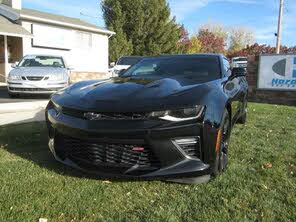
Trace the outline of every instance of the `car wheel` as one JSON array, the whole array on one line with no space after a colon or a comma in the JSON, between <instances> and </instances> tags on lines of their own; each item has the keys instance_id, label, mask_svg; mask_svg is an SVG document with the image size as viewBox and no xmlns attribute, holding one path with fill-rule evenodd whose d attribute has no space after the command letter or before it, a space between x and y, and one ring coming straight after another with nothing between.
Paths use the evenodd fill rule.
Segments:
<instances>
[{"instance_id":1,"label":"car wheel","mask_svg":"<svg viewBox=\"0 0 296 222\"><path fill-rule=\"evenodd\" d=\"M244 112L243 114L237 121L238 124L245 124L247 120L247 104L248 106L247 100L245 100L243 108Z\"/></svg>"},{"instance_id":2,"label":"car wheel","mask_svg":"<svg viewBox=\"0 0 296 222\"><path fill-rule=\"evenodd\" d=\"M214 172L213 171L214 176L216 176L222 173L227 168L228 162L228 152L229 142L231 130L231 124L229 112L226 110L225 109L223 116L220 128L220 134L219 149L216 155L216 159L215 163Z\"/></svg>"},{"instance_id":3,"label":"car wheel","mask_svg":"<svg viewBox=\"0 0 296 222\"><path fill-rule=\"evenodd\" d=\"M247 120L247 113L245 112L237 121L237 123L241 124L245 124Z\"/></svg>"}]
</instances>

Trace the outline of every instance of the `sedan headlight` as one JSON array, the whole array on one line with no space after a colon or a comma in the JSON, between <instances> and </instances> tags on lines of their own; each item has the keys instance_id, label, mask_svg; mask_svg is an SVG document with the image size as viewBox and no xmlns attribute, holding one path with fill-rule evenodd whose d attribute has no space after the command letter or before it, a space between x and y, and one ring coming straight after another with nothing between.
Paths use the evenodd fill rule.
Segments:
<instances>
[{"instance_id":1,"label":"sedan headlight","mask_svg":"<svg viewBox=\"0 0 296 222\"><path fill-rule=\"evenodd\" d=\"M9 80L13 81L14 80L21 80L21 76L19 75L14 75L16 74L12 75L14 74L9 74L8 79Z\"/></svg>"},{"instance_id":2,"label":"sedan headlight","mask_svg":"<svg viewBox=\"0 0 296 222\"><path fill-rule=\"evenodd\" d=\"M55 75L51 75L49 79L53 81L62 81L63 79L63 75L61 74L53 74Z\"/></svg>"},{"instance_id":3,"label":"sedan headlight","mask_svg":"<svg viewBox=\"0 0 296 222\"><path fill-rule=\"evenodd\" d=\"M191 120L200 118L203 112L205 107L203 106L194 106L196 107L180 109L165 111L152 112L150 115L151 118L158 118L164 120L175 122L177 122Z\"/></svg>"}]
</instances>

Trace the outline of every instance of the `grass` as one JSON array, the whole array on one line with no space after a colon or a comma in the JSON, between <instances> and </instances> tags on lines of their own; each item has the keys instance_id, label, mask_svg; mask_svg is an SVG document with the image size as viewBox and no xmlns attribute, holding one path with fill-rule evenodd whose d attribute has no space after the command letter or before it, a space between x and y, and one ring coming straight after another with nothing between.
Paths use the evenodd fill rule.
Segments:
<instances>
[{"instance_id":1,"label":"grass","mask_svg":"<svg viewBox=\"0 0 296 222\"><path fill-rule=\"evenodd\" d=\"M46 218L50 221L241 221L296 221L296 107L291 107L257 104L249 104L248 123L244 126L237 124L232 133L230 151L230 160L229 167L226 173L206 184L196 185L184 185L155 181L133 182L105 181L98 178L86 177L80 173L56 162L48 151L46 129L43 123L26 124L17 126L8 126L0 128L0 221L36 221L40 218Z\"/></svg>"}]
</instances>

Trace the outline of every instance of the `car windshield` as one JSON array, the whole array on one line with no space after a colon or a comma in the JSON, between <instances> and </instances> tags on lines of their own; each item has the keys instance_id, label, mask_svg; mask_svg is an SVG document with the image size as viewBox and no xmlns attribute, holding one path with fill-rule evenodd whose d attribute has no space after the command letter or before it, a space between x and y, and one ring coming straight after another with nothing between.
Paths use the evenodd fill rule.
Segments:
<instances>
[{"instance_id":1,"label":"car windshield","mask_svg":"<svg viewBox=\"0 0 296 222\"><path fill-rule=\"evenodd\" d=\"M219 58L218 56L176 56L174 57L162 57L148 58L144 59L134 66L129 69L124 73L123 73L122 77L137 76L182 76L186 78L191 78L204 79L208 81L217 79L221 77Z\"/></svg>"},{"instance_id":2,"label":"car windshield","mask_svg":"<svg viewBox=\"0 0 296 222\"><path fill-rule=\"evenodd\" d=\"M143 58L139 57L123 57L119 59L117 63L117 65L127 65L131 66L135 64L141 60Z\"/></svg>"},{"instance_id":3,"label":"car windshield","mask_svg":"<svg viewBox=\"0 0 296 222\"><path fill-rule=\"evenodd\" d=\"M248 59L246 58L237 58L233 59L233 62L239 62L246 61L247 63Z\"/></svg>"},{"instance_id":4,"label":"car windshield","mask_svg":"<svg viewBox=\"0 0 296 222\"><path fill-rule=\"evenodd\" d=\"M23 59L19 64L20 67L52 67L61 68L65 68L65 65L63 60L61 57L45 56L27 56L23 58Z\"/></svg>"}]
</instances>

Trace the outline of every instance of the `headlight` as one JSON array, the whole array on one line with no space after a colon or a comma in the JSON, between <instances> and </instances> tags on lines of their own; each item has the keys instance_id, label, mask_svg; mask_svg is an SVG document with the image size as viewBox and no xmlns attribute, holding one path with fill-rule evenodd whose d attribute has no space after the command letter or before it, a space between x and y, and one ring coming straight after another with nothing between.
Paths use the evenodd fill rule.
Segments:
<instances>
[{"instance_id":1,"label":"headlight","mask_svg":"<svg viewBox=\"0 0 296 222\"><path fill-rule=\"evenodd\" d=\"M55 75L51 75L49 79L53 81L59 81L63 80L63 75L61 74L53 74Z\"/></svg>"},{"instance_id":2,"label":"headlight","mask_svg":"<svg viewBox=\"0 0 296 222\"><path fill-rule=\"evenodd\" d=\"M15 75L9 74L8 79L11 80L21 80L21 76L19 75Z\"/></svg>"},{"instance_id":3,"label":"headlight","mask_svg":"<svg viewBox=\"0 0 296 222\"><path fill-rule=\"evenodd\" d=\"M152 112L150 115L151 118L158 118L164 120L175 122L177 122L191 120L200 118L204 110L204 106L196 106L192 108L177 109L175 110L164 111Z\"/></svg>"}]
</instances>

